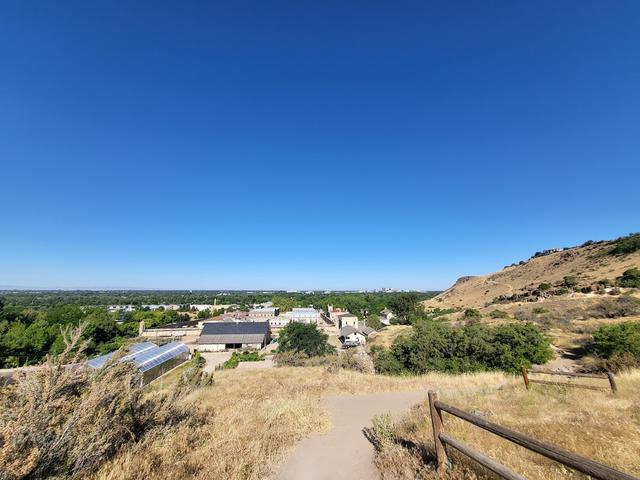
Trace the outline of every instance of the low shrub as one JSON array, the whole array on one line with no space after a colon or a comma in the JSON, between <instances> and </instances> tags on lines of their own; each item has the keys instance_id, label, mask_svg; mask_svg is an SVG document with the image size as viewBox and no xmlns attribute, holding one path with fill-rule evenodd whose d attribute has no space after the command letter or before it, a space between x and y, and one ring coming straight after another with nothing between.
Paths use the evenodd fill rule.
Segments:
<instances>
[{"instance_id":1,"label":"low shrub","mask_svg":"<svg viewBox=\"0 0 640 480\"><path fill-rule=\"evenodd\" d=\"M591 315L596 318L616 318L640 314L640 300L634 298L629 296L622 296L615 299L609 299L603 300L590 310Z\"/></svg>"},{"instance_id":2,"label":"low shrub","mask_svg":"<svg viewBox=\"0 0 640 480\"><path fill-rule=\"evenodd\" d=\"M617 371L640 366L640 323L630 322L625 322L620 324L603 326L593 333L593 341L592 350L598 356L606 360L607 367L615 371Z\"/></svg>"},{"instance_id":3,"label":"low shrub","mask_svg":"<svg viewBox=\"0 0 640 480\"><path fill-rule=\"evenodd\" d=\"M233 352L231 357L223 363L223 369L232 369L237 367L240 362L259 361L264 361L264 356L257 352L244 351L246 352Z\"/></svg>"},{"instance_id":4,"label":"low shrub","mask_svg":"<svg viewBox=\"0 0 640 480\"><path fill-rule=\"evenodd\" d=\"M120 450L140 443L149 437L168 435L180 425L196 419L192 407L184 401L190 387L181 381L173 389L145 394L140 386L140 374L136 367L126 362L109 362L102 368L95 371L81 363L84 359L82 353L86 344L81 343L82 329L66 330L62 337L66 346L58 357L49 357L42 367L16 377L16 383L2 390L0 398L0 479L5 480L86 477L111 458Z\"/></svg>"},{"instance_id":5,"label":"low shrub","mask_svg":"<svg viewBox=\"0 0 640 480\"><path fill-rule=\"evenodd\" d=\"M551 289L552 287L552 285L551 284L547 282L544 282L539 284L538 289L542 291L546 291Z\"/></svg>"},{"instance_id":6,"label":"low shrub","mask_svg":"<svg viewBox=\"0 0 640 480\"><path fill-rule=\"evenodd\" d=\"M619 287L636 288L640 288L640 270L634 267L630 269L623 272L622 276L616 278L616 282Z\"/></svg>"},{"instance_id":7,"label":"low shrub","mask_svg":"<svg viewBox=\"0 0 640 480\"><path fill-rule=\"evenodd\" d=\"M479 319L482 318L482 314L476 309L466 309L463 316L464 319L467 320Z\"/></svg>"},{"instance_id":8,"label":"low shrub","mask_svg":"<svg viewBox=\"0 0 640 480\"><path fill-rule=\"evenodd\" d=\"M398 337L389 350L376 349L373 353L376 372L388 374L420 374L432 371L458 373L488 370L500 370L516 372L523 366L528 367L534 364L544 363L552 357L549 342L535 325L529 323L506 325L491 327L478 325L459 327L455 327L433 322L423 322L414 326L414 333L410 336Z\"/></svg>"},{"instance_id":9,"label":"low shrub","mask_svg":"<svg viewBox=\"0 0 640 480\"><path fill-rule=\"evenodd\" d=\"M307 361L309 357L306 353L298 351L285 351L283 352L279 352L274 355L274 364L278 367L287 367L291 366L296 367L305 366Z\"/></svg>"},{"instance_id":10,"label":"low shrub","mask_svg":"<svg viewBox=\"0 0 640 480\"><path fill-rule=\"evenodd\" d=\"M640 233L636 233L628 236L619 238L615 241L614 246L609 253L612 255L626 255L640 251Z\"/></svg>"},{"instance_id":11,"label":"low shrub","mask_svg":"<svg viewBox=\"0 0 640 480\"><path fill-rule=\"evenodd\" d=\"M496 319L507 318L509 316L507 312L502 310L496 309L489 313L490 318Z\"/></svg>"},{"instance_id":12,"label":"low shrub","mask_svg":"<svg viewBox=\"0 0 640 480\"><path fill-rule=\"evenodd\" d=\"M342 353L335 354L324 357L324 364L327 371L331 373L336 373L343 369L355 371L362 373L373 373L373 366L370 359L367 355L360 355L353 350L349 350Z\"/></svg>"}]
</instances>

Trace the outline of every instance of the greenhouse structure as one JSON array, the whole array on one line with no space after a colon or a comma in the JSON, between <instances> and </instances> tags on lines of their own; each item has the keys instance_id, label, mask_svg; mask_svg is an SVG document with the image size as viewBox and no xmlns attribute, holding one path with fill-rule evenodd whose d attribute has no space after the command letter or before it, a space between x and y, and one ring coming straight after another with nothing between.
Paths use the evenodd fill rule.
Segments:
<instances>
[{"instance_id":1,"label":"greenhouse structure","mask_svg":"<svg viewBox=\"0 0 640 480\"><path fill-rule=\"evenodd\" d=\"M136 365L142 375L142 383L146 384L157 378L172 369L189 359L190 355L189 348L184 344L180 342L172 342L159 346L151 342L144 342L142 343L133 344L128 347L129 353L121 357L118 361L128 361ZM87 362L90 367L98 369L103 367L108 361L112 359L116 352L112 352L92 359Z\"/></svg>"}]
</instances>

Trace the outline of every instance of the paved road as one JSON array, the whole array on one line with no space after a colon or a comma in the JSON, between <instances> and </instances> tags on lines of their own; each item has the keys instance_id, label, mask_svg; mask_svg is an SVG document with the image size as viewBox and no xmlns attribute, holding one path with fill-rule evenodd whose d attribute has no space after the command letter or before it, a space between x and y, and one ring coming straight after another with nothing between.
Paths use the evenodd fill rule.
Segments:
<instances>
[{"instance_id":1,"label":"paved road","mask_svg":"<svg viewBox=\"0 0 640 480\"><path fill-rule=\"evenodd\" d=\"M363 429L371 426L371 420L376 414L390 413L397 418L408 411L412 405L424 401L427 397L427 390L423 391L383 393L379 394L329 396L325 400L332 424L331 430L323 434L314 434L301 442L295 449L277 476L277 480L363 480L378 479L379 475L373 463L374 449L363 433Z\"/></svg>"}]
</instances>

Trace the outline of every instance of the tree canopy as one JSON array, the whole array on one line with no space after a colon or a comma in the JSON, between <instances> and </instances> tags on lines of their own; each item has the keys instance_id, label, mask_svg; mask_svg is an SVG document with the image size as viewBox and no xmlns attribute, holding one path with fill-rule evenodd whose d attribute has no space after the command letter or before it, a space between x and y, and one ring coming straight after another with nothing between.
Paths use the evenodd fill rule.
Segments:
<instances>
[{"instance_id":1,"label":"tree canopy","mask_svg":"<svg viewBox=\"0 0 640 480\"><path fill-rule=\"evenodd\" d=\"M293 351L302 352L309 356L321 356L332 352L335 349L327 343L328 336L322 332L313 324L306 324L295 322L291 322L280 332L279 341L279 351Z\"/></svg>"}]
</instances>

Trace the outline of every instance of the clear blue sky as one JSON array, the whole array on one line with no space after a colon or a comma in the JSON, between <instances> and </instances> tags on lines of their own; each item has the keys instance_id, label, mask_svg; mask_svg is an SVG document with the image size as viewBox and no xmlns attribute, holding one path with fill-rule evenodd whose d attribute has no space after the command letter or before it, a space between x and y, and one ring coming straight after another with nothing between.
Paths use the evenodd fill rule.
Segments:
<instances>
[{"instance_id":1,"label":"clear blue sky","mask_svg":"<svg viewBox=\"0 0 640 480\"><path fill-rule=\"evenodd\" d=\"M461 275L491 272L541 249L613 237L640 230L640 1L394 1L114 2L6 0L0 3L0 285L54 287L239 288L445 288Z\"/></svg>"}]
</instances>

